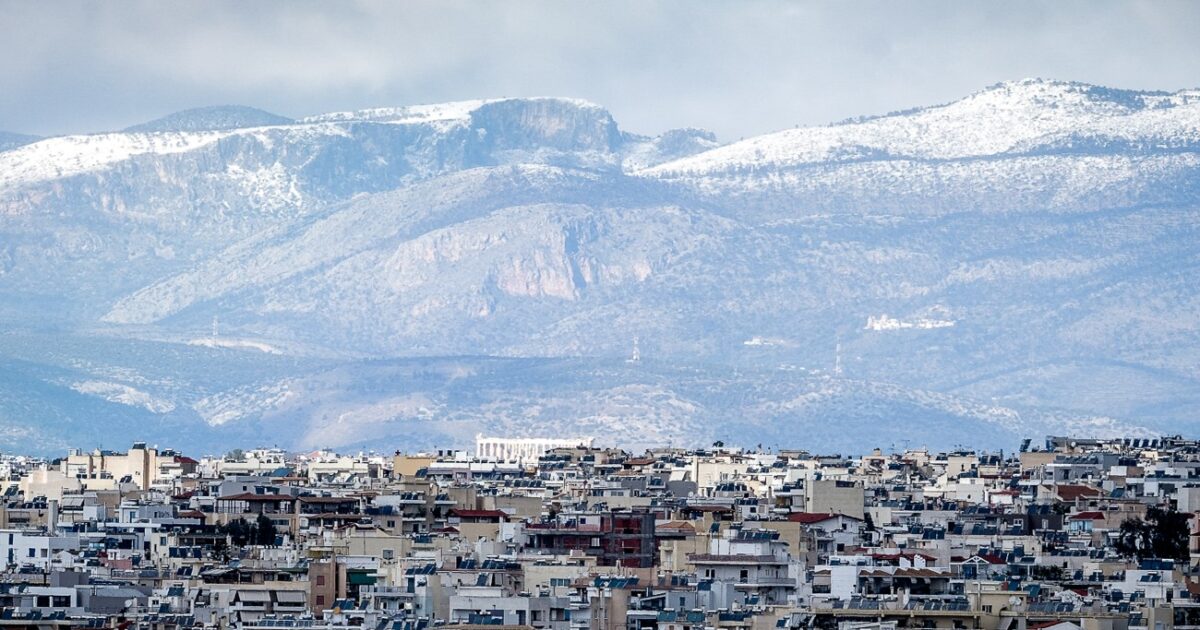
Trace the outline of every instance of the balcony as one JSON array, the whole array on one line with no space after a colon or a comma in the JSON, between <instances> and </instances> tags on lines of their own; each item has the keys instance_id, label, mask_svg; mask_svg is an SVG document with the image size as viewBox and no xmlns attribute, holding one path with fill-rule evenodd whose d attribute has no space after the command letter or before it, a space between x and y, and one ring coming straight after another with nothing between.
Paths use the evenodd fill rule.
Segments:
<instances>
[{"instance_id":1,"label":"balcony","mask_svg":"<svg viewBox=\"0 0 1200 630\"><path fill-rule=\"evenodd\" d=\"M741 590L753 590L761 588L795 588L797 584L796 578L765 576L760 576L744 580L740 580L735 584L735 588Z\"/></svg>"},{"instance_id":2,"label":"balcony","mask_svg":"<svg viewBox=\"0 0 1200 630\"><path fill-rule=\"evenodd\" d=\"M688 560L694 564L703 565L775 565L779 566L786 565L787 561L779 557L768 555L718 554L688 554Z\"/></svg>"}]
</instances>

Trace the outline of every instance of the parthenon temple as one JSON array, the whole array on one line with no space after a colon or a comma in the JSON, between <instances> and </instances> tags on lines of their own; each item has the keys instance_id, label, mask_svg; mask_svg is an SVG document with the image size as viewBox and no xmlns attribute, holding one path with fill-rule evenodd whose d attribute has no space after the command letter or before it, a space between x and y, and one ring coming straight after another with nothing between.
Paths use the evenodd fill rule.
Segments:
<instances>
[{"instance_id":1,"label":"parthenon temple","mask_svg":"<svg viewBox=\"0 0 1200 630\"><path fill-rule=\"evenodd\" d=\"M553 438L510 438L488 437L478 434L476 438L476 457L499 461L516 461L522 463L536 462L542 455L554 449L561 448L591 447L594 439L590 437L582 438L559 439Z\"/></svg>"}]
</instances>

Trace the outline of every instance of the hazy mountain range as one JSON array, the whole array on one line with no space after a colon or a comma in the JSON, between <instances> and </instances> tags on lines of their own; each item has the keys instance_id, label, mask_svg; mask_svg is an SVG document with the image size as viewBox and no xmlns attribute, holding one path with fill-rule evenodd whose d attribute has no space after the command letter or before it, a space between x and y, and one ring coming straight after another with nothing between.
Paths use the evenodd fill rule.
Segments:
<instances>
[{"instance_id":1,"label":"hazy mountain range","mask_svg":"<svg viewBox=\"0 0 1200 630\"><path fill-rule=\"evenodd\" d=\"M333 113L294 120L248 107L187 110L119 132L47 138L0 134L0 448L53 453L68 445L122 447L136 438L208 452L252 444L383 449L463 445L475 434L590 436L627 446L729 442L839 450L926 444L1006 447L1042 434L1195 433L1200 401L1200 91L1140 92L1028 79L993 86L953 103L756 137L725 145L703 130L679 129L651 137L626 132L601 106L571 98L502 99Z\"/></svg>"}]
</instances>

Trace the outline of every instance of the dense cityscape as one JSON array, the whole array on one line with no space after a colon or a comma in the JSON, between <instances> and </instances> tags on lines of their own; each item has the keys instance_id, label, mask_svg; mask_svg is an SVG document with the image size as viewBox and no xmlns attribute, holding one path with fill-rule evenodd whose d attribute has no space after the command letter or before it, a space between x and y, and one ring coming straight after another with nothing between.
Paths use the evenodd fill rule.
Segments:
<instances>
[{"instance_id":1,"label":"dense cityscape","mask_svg":"<svg viewBox=\"0 0 1200 630\"><path fill-rule=\"evenodd\" d=\"M988 630L1182 628L1200 624L1200 586L1194 566L1200 554L1200 442L1178 437L1094 440L1052 437L1012 452L906 450L849 455L749 450L717 443L703 450L655 449L636 454L597 445L591 440L478 438L474 450L385 455L255 449L202 458L138 442L125 452L72 451L54 460L8 455L0 459L5 501L0 511L0 554L7 566L0 589L0 627L240 628L419 628L431 626L514 626L563 630L735 628L979 628Z\"/></svg>"},{"instance_id":2,"label":"dense cityscape","mask_svg":"<svg viewBox=\"0 0 1200 630\"><path fill-rule=\"evenodd\" d=\"M1192 0L850 0L451 0L0 0L0 630L1200 630L1200 1Z\"/></svg>"}]
</instances>

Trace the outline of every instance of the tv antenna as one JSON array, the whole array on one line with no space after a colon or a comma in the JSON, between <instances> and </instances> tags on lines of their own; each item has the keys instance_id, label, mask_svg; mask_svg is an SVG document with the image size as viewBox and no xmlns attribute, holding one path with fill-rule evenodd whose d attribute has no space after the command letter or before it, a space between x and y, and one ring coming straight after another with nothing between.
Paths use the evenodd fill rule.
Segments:
<instances>
[{"instance_id":1,"label":"tv antenna","mask_svg":"<svg viewBox=\"0 0 1200 630\"><path fill-rule=\"evenodd\" d=\"M627 363L635 364L640 363L641 357L640 353L639 338L635 336L633 339L632 350L631 356L627 359Z\"/></svg>"}]
</instances>

